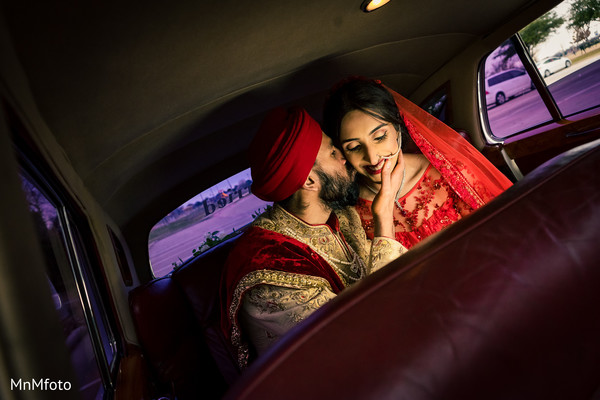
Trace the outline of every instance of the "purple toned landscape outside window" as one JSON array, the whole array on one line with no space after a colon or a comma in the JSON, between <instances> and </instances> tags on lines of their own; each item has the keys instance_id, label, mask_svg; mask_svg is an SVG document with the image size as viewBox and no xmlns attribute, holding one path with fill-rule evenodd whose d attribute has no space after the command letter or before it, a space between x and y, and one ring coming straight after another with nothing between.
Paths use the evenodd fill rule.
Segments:
<instances>
[{"instance_id":1,"label":"purple toned landscape outside window","mask_svg":"<svg viewBox=\"0 0 600 400\"><path fill-rule=\"evenodd\" d=\"M569 1L563 1L537 21L522 29L519 33L520 39L515 39L524 45L525 51L534 62L544 86L539 89L547 91L557 105L562 118L568 119L578 113L600 106L600 21L591 20L586 29L578 31L570 22L575 8L577 13L584 12ZM506 138L552 121L551 115L543 101L524 66L529 61L521 59L513 41L509 39L503 43L486 58L482 74L484 81L482 85L484 92L481 97L488 120L490 140ZM545 36L538 35L540 27L545 27Z\"/></svg>"},{"instance_id":2,"label":"purple toned landscape outside window","mask_svg":"<svg viewBox=\"0 0 600 400\"><path fill-rule=\"evenodd\" d=\"M194 256L207 250L222 241L241 233L241 229L253 221L255 217L266 209L271 203L260 200L250 192L251 180L249 169L237 174L206 190L186 202L159 221L151 230L148 243L149 257L153 272L156 277L164 276Z\"/></svg>"}]
</instances>

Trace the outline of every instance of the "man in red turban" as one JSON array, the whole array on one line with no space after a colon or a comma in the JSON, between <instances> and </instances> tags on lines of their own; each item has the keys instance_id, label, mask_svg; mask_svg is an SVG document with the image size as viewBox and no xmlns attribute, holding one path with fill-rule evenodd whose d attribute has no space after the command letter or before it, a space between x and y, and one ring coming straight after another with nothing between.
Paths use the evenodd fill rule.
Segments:
<instances>
[{"instance_id":1,"label":"man in red turban","mask_svg":"<svg viewBox=\"0 0 600 400\"><path fill-rule=\"evenodd\" d=\"M391 171L391 164L384 168L382 190L373 204L376 237L371 241L367 240L358 215L353 206L358 194L354 179L355 171L347 168L345 159L316 121L303 109L295 108L288 110L277 108L266 116L250 146L249 155L253 183L252 190L257 197L275 204L256 219L238 241L227 261L223 279L222 330L237 350L240 367L245 367L251 357L259 354L297 323L302 320L345 288L396 258L407 250L394 239L392 219L394 196L400 181L400 169Z\"/></svg>"}]
</instances>

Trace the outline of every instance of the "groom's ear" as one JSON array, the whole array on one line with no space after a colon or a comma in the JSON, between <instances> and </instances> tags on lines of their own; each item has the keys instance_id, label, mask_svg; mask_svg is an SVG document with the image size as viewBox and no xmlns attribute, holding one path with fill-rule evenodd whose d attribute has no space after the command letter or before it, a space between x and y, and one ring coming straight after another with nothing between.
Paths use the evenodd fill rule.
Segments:
<instances>
[{"instance_id":1,"label":"groom's ear","mask_svg":"<svg viewBox=\"0 0 600 400\"><path fill-rule=\"evenodd\" d=\"M320 187L320 185L317 174L315 172L312 168L305 182L302 186L302 189L310 191L318 191Z\"/></svg>"}]
</instances>

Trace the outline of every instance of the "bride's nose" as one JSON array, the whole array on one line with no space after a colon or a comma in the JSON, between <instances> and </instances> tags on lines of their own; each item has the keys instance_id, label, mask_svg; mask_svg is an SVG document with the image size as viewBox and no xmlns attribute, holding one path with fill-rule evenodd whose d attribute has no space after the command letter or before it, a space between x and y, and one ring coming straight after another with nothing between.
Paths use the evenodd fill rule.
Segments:
<instances>
[{"instance_id":1,"label":"bride's nose","mask_svg":"<svg viewBox=\"0 0 600 400\"><path fill-rule=\"evenodd\" d=\"M377 165L379 162L381 158L377 152L375 146L370 146L366 148L366 154L368 162L372 165Z\"/></svg>"}]
</instances>

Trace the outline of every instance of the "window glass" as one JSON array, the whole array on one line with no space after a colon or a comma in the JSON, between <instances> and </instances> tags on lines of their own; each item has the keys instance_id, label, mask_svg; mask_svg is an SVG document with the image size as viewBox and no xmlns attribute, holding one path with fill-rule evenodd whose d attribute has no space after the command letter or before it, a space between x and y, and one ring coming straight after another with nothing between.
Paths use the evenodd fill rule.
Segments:
<instances>
[{"instance_id":1,"label":"window glass","mask_svg":"<svg viewBox=\"0 0 600 400\"><path fill-rule=\"evenodd\" d=\"M540 89L554 100L562 117L567 118L577 113L600 106L600 22L597 17L597 2L582 0L571 1L566 0L518 32L520 37L544 84ZM537 92L523 66L523 62L518 55L514 45L518 39L506 41L486 58L481 75L485 81L481 86L486 93L480 97L488 123L487 133L496 138L504 138L551 121L550 113ZM506 70L511 70L509 77L505 76Z\"/></svg>"},{"instance_id":2,"label":"window glass","mask_svg":"<svg viewBox=\"0 0 600 400\"><path fill-rule=\"evenodd\" d=\"M68 216L69 225L69 230L76 257L75 259L78 269L78 274L83 280L83 286L86 290L86 297L92 314L94 318L90 321L90 329L97 331L97 336L104 354L103 355L107 366L113 365L117 355L117 350L116 343L101 302L99 292L88 257L86 253L83 240L78 230L75 229L76 225L72 218Z\"/></svg>"},{"instance_id":3,"label":"window glass","mask_svg":"<svg viewBox=\"0 0 600 400\"><path fill-rule=\"evenodd\" d=\"M251 181L250 168L221 182L193 197L171 212L156 224L152 229L149 236L148 246L150 262L155 277L164 276L194 256L203 252L216 245L220 242L236 235L271 203L260 200L250 192Z\"/></svg>"},{"instance_id":4,"label":"window glass","mask_svg":"<svg viewBox=\"0 0 600 400\"><path fill-rule=\"evenodd\" d=\"M562 115L566 117L590 108L600 105L600 21L593 15L598 12L598 2L579 0L577 1L565 1L524 29L520 33L534 61L550 92L559 108Z\"/></svg>"},{"instance_id":5,"label":"window glass","mask_svg":"<svg viewBox=\"0 0 600 400\"><path fill-rule=\"evenodd\" d=\"M446 124L450 124L449 118L448 105L448 92L446 84L440 88L426 99L421 105L423 109Z\"/></svg>"},{"instance_id":6,"label":"window glass","mask_svg":"<svg viewBox=\"0 0 600 400\"><path fill-rule=\"evenodd\" d=\"M103 389L100 370L81 299L82 294L78 285L72 262L72 254L68 250L69 236L60 206L56 205L30 178L22 174L21 178L23 187L41 244L46 263L48 283L51 289L54 305L62 324L67 347L70 352L74 369L79 380L79 388L83 399L94 399L102 397Z\"/></svg>"},{"instance_id":7,"label":"window glass","mask_svg":"<svg viewBox=\"0 0 600 400\"><path fill-rule=\"evenodd\" d=\"M552 120L551 116L525 69L522 61L517 53L512 40L507 40L490 54L485 60L483 73L485 94L482 98L485 102L490 133L497 138L504 138Z\"/></svg>"}]
</instances>

